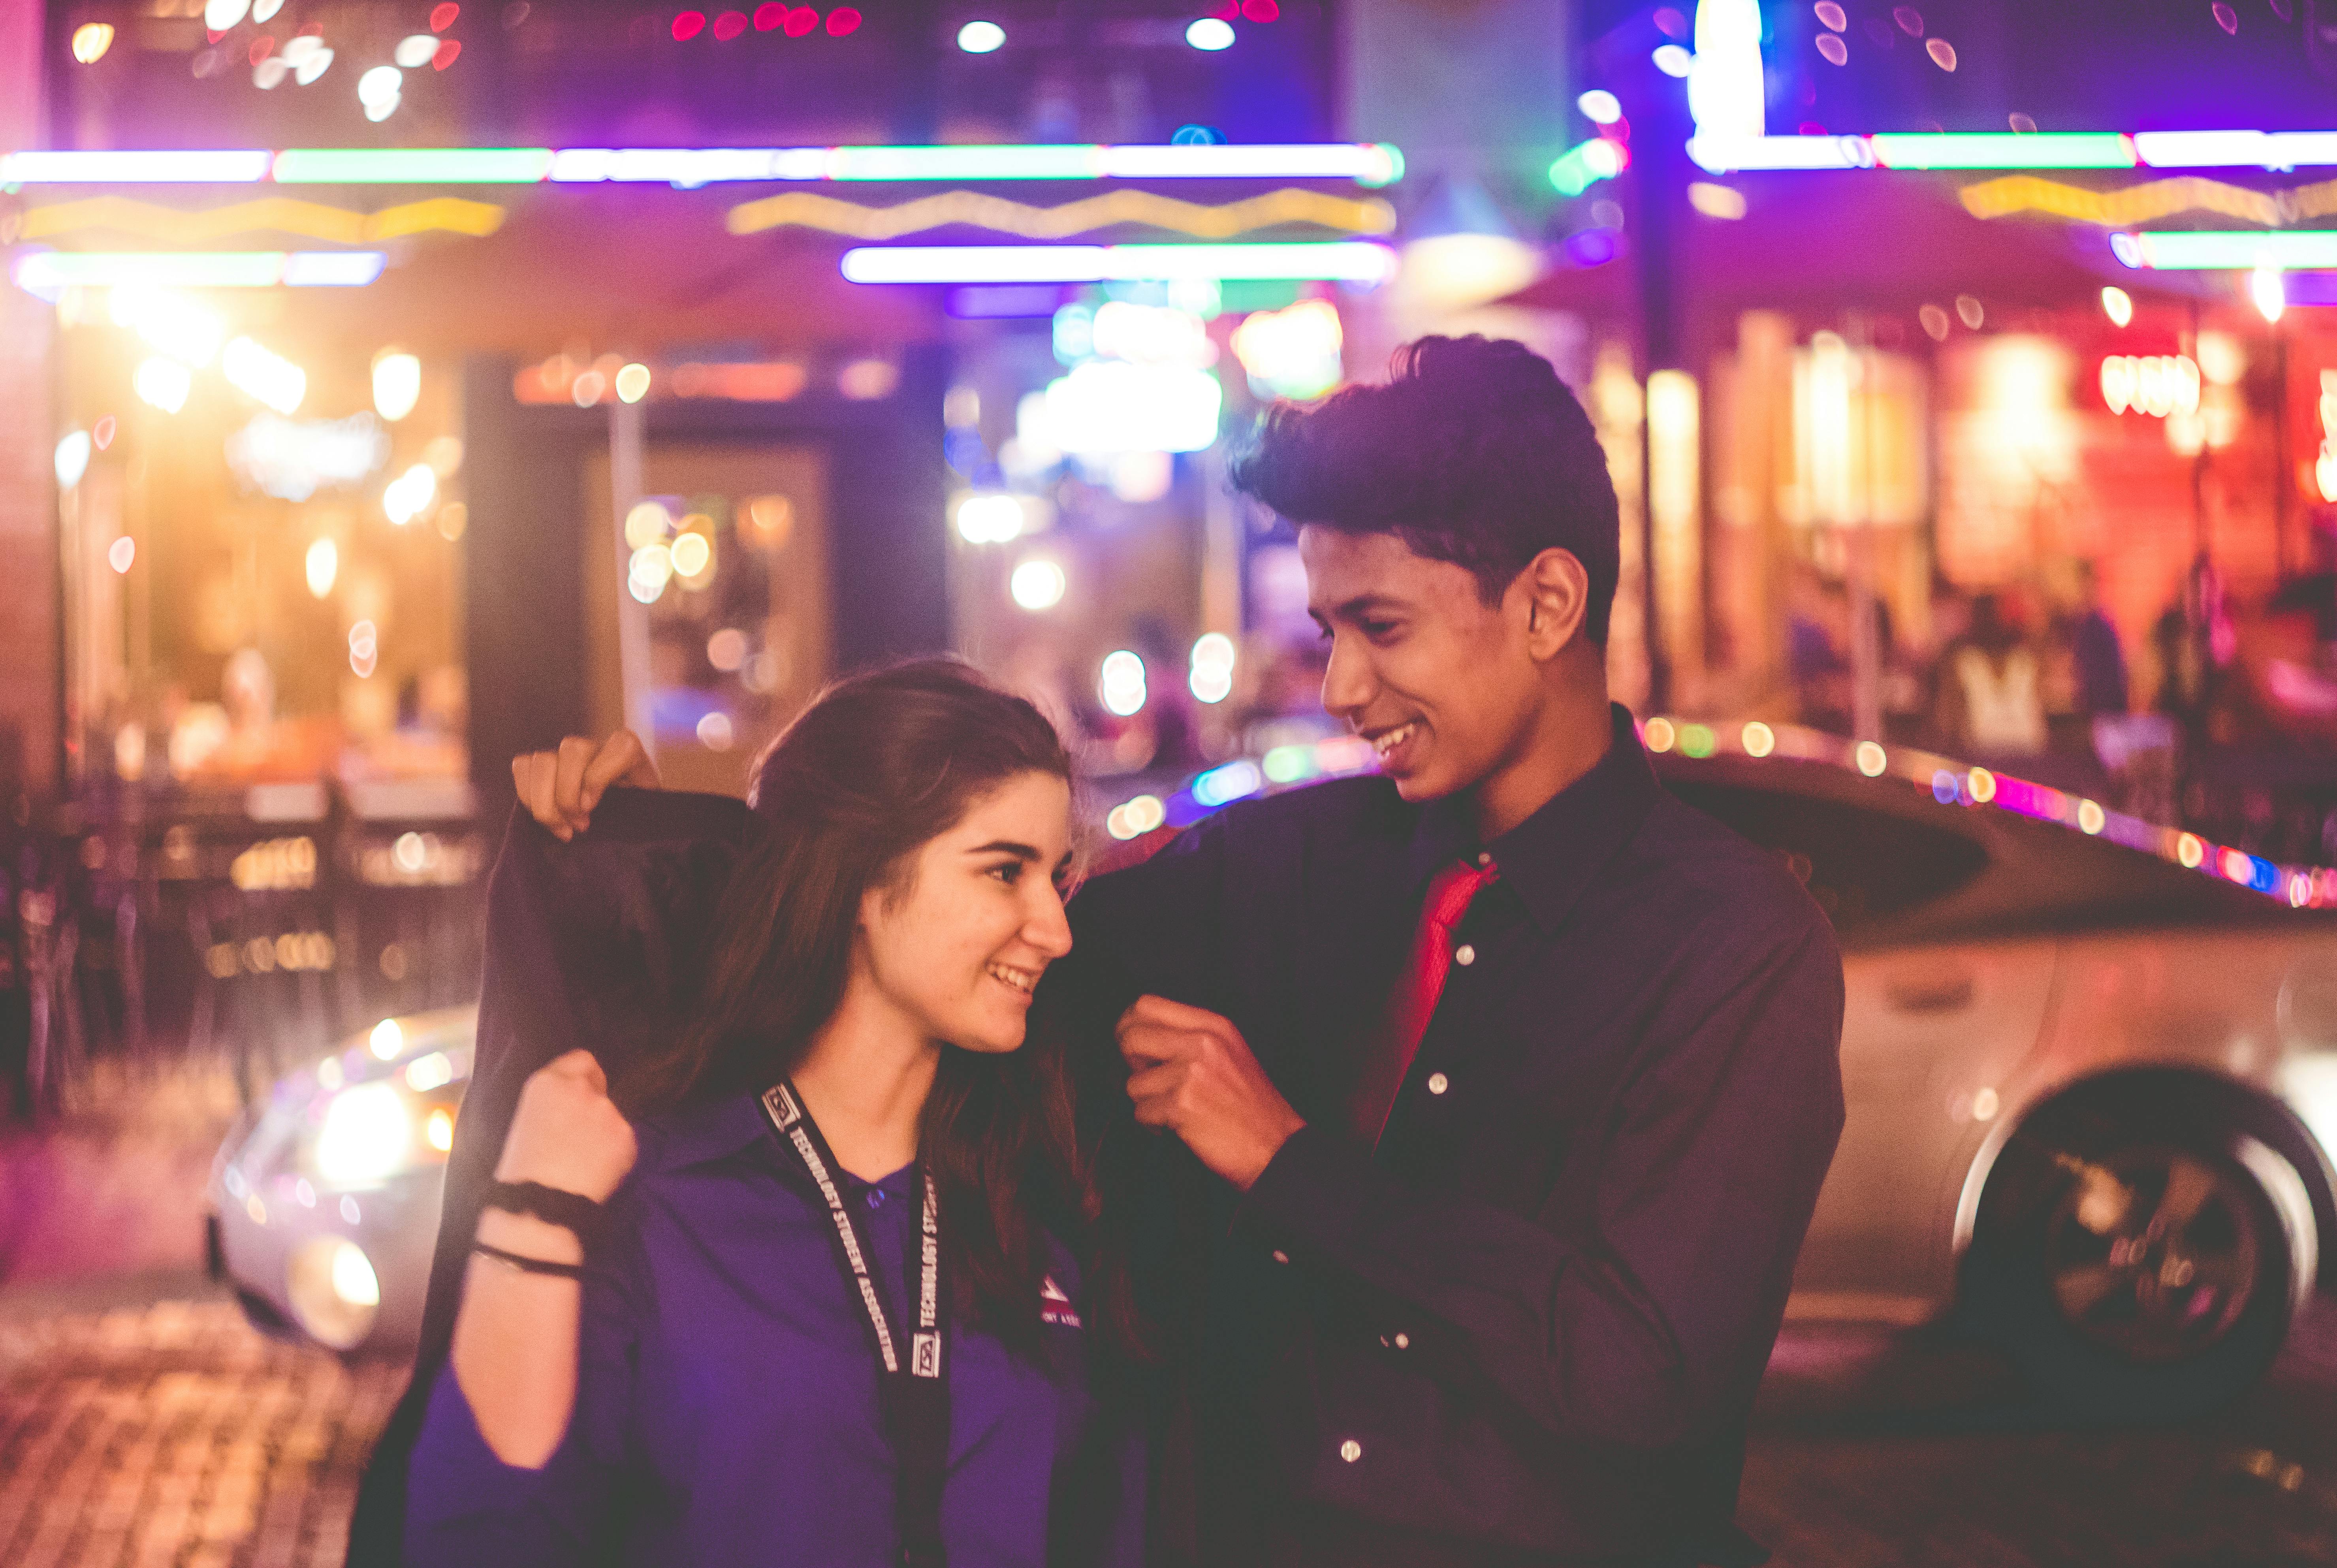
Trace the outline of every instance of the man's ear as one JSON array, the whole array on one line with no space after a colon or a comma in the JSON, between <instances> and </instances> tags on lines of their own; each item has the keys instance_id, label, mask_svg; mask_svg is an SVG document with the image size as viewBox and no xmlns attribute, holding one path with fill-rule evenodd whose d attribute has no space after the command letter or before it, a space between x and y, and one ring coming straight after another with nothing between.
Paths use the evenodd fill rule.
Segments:
<instances>
[{"instance_id":1,"label":"man's ear","mask_svg":"<svg viewBox=\"0 0 2337 1568\"><path fill-rule=\"evenodd\" d=\"M1539 662L1553 659L1580 636L1589 602L1588 573L1573 552L1553 546L1540 553L1521 571L1508 592L1515 607L1526 614L1528 652Z\"/></svg>"}]
</instances>

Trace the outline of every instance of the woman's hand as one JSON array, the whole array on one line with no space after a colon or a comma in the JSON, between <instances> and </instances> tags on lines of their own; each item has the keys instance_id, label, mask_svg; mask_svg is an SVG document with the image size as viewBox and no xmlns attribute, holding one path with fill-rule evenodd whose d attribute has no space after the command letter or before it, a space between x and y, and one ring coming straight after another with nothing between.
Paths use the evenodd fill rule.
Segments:
<instances>
[{"instance_id":1,"label":"woman's hand","mask_svg":"<svg viewBox=\"0 0 2337 1568\"><path fill-rule=\"evenodd\" d=\"M591 814L608 788L617 783L648 789L660 787L660 775L642 741L630 730L620 730L597 745L585 737L566 737L556 750L529 753L513 759L513 775L519 799L537 820L564 842L589 826Z\"/></svg>"},{"instance_id":2,"label":"woman's hand","mask_svg":"<svg viewBox=\"0 0 2337 1568\"><path fill-rule=\"evenodd\" d=\"M622 1181L637 1157L634 1130L609 1097L606 1076L592 1053L580 1049L569 1052L533 1073L525 1083L494 1175L499 1181L534 1182L598 1201L604 1201Z\"/></svg>"}]
</instances>

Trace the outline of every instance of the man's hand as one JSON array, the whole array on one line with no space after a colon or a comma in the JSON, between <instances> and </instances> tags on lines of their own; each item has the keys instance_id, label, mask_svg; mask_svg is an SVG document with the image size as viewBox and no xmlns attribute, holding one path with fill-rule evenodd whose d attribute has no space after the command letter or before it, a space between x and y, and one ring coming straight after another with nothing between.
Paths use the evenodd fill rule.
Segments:
<instances>
[{"instance_id":1,"label":"man's hand","mask_svg":"<svg viewBox=\"0 0 2337 1568\"><path fill-rule=\"evenodd\" d=\"M1247 1191L1291 1134L1305 1124L1266 1076L1236 1026L1217 1014L1148 995L1131 1005L1117 1025L1120 1049L1131 1071L1128 1087L1139 1122L1176 1132L1210 1170Z\"/></svg>"},{"instance_id":2,"label":"man's hand","mask_svg":"<svg viewBox=\"0 0 2337 1568\"><path fill-rule=\"evenodd\" d=\"M586 737L568 737L555 750L531 753L513 759L513 781L521 801L536 819L565 843L589 825L590 816L607 789L615 783L651 789L661 786L658 771L640 740L629 730L619 730L597 746Z\"/></svg>"}]
</instances>

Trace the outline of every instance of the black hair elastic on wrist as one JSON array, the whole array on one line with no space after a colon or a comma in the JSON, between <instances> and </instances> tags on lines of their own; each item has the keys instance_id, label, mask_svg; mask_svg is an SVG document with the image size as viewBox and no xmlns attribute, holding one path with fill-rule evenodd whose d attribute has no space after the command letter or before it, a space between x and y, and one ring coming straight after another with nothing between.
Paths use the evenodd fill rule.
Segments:
<instances>
[{"instance_id":1,"label":"black hair elastic on wrist","mask_svg":"<svg viewBox=\"0 0 2337 1568\"><path fill-rule=\"evenodd\" d=\"M553 1276L581 1280L584 1272L582 1266L556 1262L510 1252L484 1242L474 1241L473 1251L491 1258L527 1273Z\"/></svg>"},{"instance_id":2,"label":"black hair elastic on wrist","mask_svg":"<svg viewBox=\"0 0 2337 1568\"><path fill-rule=\"evenodd\" d=\"M517 1214L529 1215L571 1230L589 1250L595 1242L604 1224L603 1205L577 1193L531 1181L509 1182L498 1181L491 1185L484 1206Z\"/></svg>"}]
</instances>

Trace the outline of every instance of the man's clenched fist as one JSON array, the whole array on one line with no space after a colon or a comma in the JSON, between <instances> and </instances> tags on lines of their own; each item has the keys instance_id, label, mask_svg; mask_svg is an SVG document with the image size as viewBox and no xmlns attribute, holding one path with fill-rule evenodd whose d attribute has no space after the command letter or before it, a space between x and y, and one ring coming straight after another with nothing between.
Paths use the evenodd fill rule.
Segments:
<instances>
[{"instance_id":1,"label":"man's clenched fist","mask_svg":"<svg viewBox=\"0 0 2337 1568\"><path fill-rule=\"evenodd\" d=\"M1131 1072L1128 1085L1139 1122L1176 1132L1210 1170L1247 1191L1290 1135L1305 1124L1262 1070L1238 1030L1221 1015L1154 995L1145 995L1125 1013L1117 1026L1120 1048Z\"/></svg>"}]
</instances>

